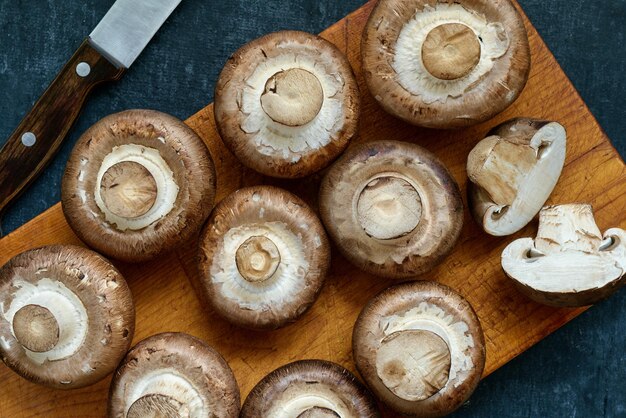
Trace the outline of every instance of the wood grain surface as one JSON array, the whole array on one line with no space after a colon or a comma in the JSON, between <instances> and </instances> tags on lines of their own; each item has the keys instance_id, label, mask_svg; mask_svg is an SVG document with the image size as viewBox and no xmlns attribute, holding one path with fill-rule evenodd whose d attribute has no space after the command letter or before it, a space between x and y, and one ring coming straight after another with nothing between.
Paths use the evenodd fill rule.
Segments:
<instances>
[{"instance_id":1,"label":"wood grain surface","mask_svg":"<svg viewBox=\"0 0 626 418\"><path fill-rule=\"evenodd\" d=\"M183 331L202 338L221 352L234 370L243 398L264 375L281 365L298 359L319 358L337 362L355 372L351 351L351 331L357 316L367 300L394 282L373 277L358 271L334 251L330 275L318 301L298 322L280 330L269 332L253 332L237 328L202 307L194 291L196 242L188 242L174 253L149 263L138 265L116 264L128 280L136 303L137 324L134 342L163 331ZM594 205L598 225L602 231L612 227L626 227L626 174L625 165L531 24L525 19L531 43L533 66L527 87L514 105L494 120L463 131L433 131L409 126L384 113L368 93L360 70L359 43L362 29L373 6L370 2L324 32L323 36L346 52L357 74L363 97L363 108L360 134L356 141L394 139L417 143L436 153L447 165L465 193L467 181L465 162L469 152L491 127L511 117L527 116L560 121L568 131L568 154L565 169L549 203L589 202ZM535 221L513 237L497 238L483 234L465 209L465 226L456 249L440 266L422 279L437 280L454 288L467 298L476 310L484 328L487 346L486 376L584 311L543 307L525 298L504 275L500 266L500 253L509 242L519 237L535 235L537 226ZM0 366L0 417L105 417L109 378L91 387L68 392L45 389L19 378L4 366ZM242 186L264 182L285 187L315 205L320 175L297 181L268 180L242 167L223 145L215 128L211 105L186 121L206 142L216 163L218 178L218 200ZM58 205L0 241L0 263L29 248L54 243L80 243L64 220L61 209ZM385 416L395 416L387 411Z\"/></svg>"}]
</instances>

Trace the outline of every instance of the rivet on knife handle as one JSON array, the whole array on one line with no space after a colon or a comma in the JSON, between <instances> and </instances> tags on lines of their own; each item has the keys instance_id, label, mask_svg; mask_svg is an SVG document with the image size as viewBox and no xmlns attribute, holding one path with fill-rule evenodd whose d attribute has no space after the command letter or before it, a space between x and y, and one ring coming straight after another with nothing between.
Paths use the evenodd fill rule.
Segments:
<instances>
[{"instance_id":1,"label":"rivet on knife handle","mask_svg":"<svg viewBox=\"0 0 626 418\"><path fill-rule=\"evenodd\" d=\"M79 114L87 95L93 87L102 82L119 79L126 70L113 65L85 41L70 60L9 138L0 152L0 213L9 202L26 187L52 158Z\"/></svg>"}]
</instances>

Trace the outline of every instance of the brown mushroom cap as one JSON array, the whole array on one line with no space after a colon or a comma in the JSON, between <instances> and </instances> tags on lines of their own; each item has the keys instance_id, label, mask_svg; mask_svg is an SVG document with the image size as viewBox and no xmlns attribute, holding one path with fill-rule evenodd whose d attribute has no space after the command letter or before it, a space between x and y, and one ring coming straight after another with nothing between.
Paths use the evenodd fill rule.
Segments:
<instances>
[{"instance_id":1,"label":"brown mushroom cap","mask_svg":"<svg viewBox=\"0 0 626 418\"><path fill-rule=\"evenodd\" d=\"M216 85L214 110L217 127L225 144L243 164L265 175L283 178L299 178L314 173L331 163L347 146L357 129L360 105L358 86L350 64L342 52L331 43L315 35L296 31L281 31L264 36L247 44L234 53L225 66Z\"/></svg>"},{"instance_id":2,"label":"brown mushroom cap","mask_svg":"<svg viewBox=\"0 0 626 418\"><path fill-rule=\"evenodd\" d=\"M62 185L62 200L64 213L69 224L78 236L91 247L111 257L130 262L145 261L173 248L197 233L208 216L213 204L216 180L214 165L208 150L200 138L181 121L167 114L148 110L130 110L105 117L84 133L74 148L67 165Z\"/></svg>"},{"instance_id":3,"label":"brown mushroom cap","mask_svg":"<svg viewBox=\"0 0 626 418\"><path fill-rule=\"evenodd\" d=\"M0 269L0 358L19 375L35 383L61 389L74 389L94 384L112 372L128 350L134 333L135 313L131 293L123 277L114 266L96 253L81 247L55 245L27 251L16 256Z\"/></svg>"},{"instance_id":4,"label":"brown mushroom cap","mask_svg":"<svg viewBox=\"0 0 626 418\"><path fill-rule=\"evenodd\" d=\"M261 417L284 418L333 418L340 417L363 418L373 418L381 416L370 393L357 379L354 375L340 365L328 361L318 360L303 360L288 364L277 369L266 376L255 386L246 399L243 405L240 418L257 418Z\"/></svg>"},{"instance_id":5,"label":"brown mushroom cap","mask_svg":"<svg viewBox=\"0 0 626 418\"><path fill-rule=\"evenodd\" d=\"M345 257L361 269L379 276L394 278L408 277L426 273L443 260L453 248L460 234L463 221L463 205L458 186L441 161L433 154L418 145L394 141L378 141L356 145L348 150L328 171L321 185L320 194L320 211L321 217L330 235Z\"/></svg>"},{"instance_id":6,"label":"brown mushroom cap","mask_svg":"<svg viewBox=\"0 0 626 418\"><path fill-rule=\"evenodd\" d=\"M111 383L108 406L108 414L109 418L180 417L206 417L237 418L240 410L240 397L238 385L230 367L220 354L201 340L183 333L162 333L145 339L132 348L119 366Z\"/></svg>"},{"instance_id":7,"label":"brown mushroom cap","mask_svg":"<svg viewBox=\"0 0 626 418\"><path fill-rule=\"evenodd\" d=\"M419 282L415 281L396 285L380 293L369 302L358 317L353 334L353 353L357 369L375 395L382 401L399 413L417 417L438 417L451 413L467 400L479 383L485 364L485 344L481 325L470 304L460 295L448 287L434 282Z\"/></svg>"},{"instance_id":8,"label":"brown mushroom cap","mask_svg":"<svg viewBox=\"0 0 626 418\"><path fill-rule=\"evenodd\" d=\"M387 112L412 124L434 128L458 128L476 124L489 119L502 111L515 101L525 86L530 71L530 48L522 18L511 1L463 0L452 2L440 0L380 0L372 12L363 34L361 50L364 73L370 92Z\"/></svg>"},{"instance_id":9,"label":"brown mushroom cap","mask_svg":"<svg viewBox=\"0 0 626 418\"><path fill-rule=\"evenodd\" d=\"M284 190L270 186L256 186L238 190L226 198L216 206L201 236L199 252L199 266L201 291L214 310L227 320L242 327L258 329L278 328L296 320L313 304L322 288L330 263L330 247L323 226L313 211L298 197Z\"/></svg>"}]
</instances>

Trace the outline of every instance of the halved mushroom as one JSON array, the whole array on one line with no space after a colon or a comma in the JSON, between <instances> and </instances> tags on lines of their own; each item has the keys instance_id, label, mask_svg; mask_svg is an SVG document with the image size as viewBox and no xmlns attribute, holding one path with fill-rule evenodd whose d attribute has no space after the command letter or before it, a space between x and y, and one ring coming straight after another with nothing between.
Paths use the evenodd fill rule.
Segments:
<instances>
[{"instance_id":1,"label":"halved mushroom","mask_svg":"<svg viewBox=\"0 0 626 418\"><path fill-rule=\"evenodd\" d=\"M506 122L496 127L470 152L467 163L467 171L470 182L468 186L468 194L471 208L475 219L490 235L501 236L513 234L528 224L542 208L558 182L565 161L566 151L566 130L558 123L525 118L518 118Z\"/></svg>"},{"instance_id":2,"label":"halved mushroom","mask_svg":"<svg viewBox=\"0 0 626 418\"><path fill-rule=\"evenodd\" d=\"M200 287L204 297L220 315L234 324L249 328L278 328L296 320L314 303L323 285L330 262L330 247L323 227L313 211L298 197L279 188L268 186L255 186L236 191L217 205L202 233L199 254Z\"/></svg>"},{"instance_id":3,"label":"halved mushroom","mask_svg":"<svg viewBox=\"0 0 626 418\"><path fill-rule=\"evenodd\" d=\"M453 248L461 231L463 220L463 205L458 186L441 161L433 154L418 145L394 141L377 141L357 145L348 150L329 170L323 180L320 191L320 213L327 230L345 257L361 269L379 276L397 278L419 275L428 272L444 259Z\"/></svg>"},{"instance_id":4,"label":"halved mushroom","mask_svg":"<svg viewBox=\"0 0 626 418\"><path fill-rule=\"evenodd\" d=\"M215 93L215 120L221 136L227 146L243 164L265 175L284 178L295 178L307 176L330 164L347 146L350 140L356 133L360 109L360 97L357 83L350 64L342 52L329 42L315 35L294 31L281 31L264 36L249 43L238 50L227 62L217 82Z\"/></svg>"},{"instance_id":5,"label":"halved mushroom","mask_svg":"<svg viewBox=\"0 0 626 418\"><path fill-rule=\"evenodd\" d=\"M0 269L0 356L7 366L26 379L38 384L61 389L74 389L94 384L112 372L128 350L134 334L135 314L131 293L123 277L113 265L96 253L81 247L55 245L27 251L16 256Z\"/></svg>"},{"instance_id":6,"label":"halved mushroom","mask_svg":"<svg viewBox=\"0 0 626 418\"><path fill-rule=\"evenodd\" d=\"M132 348L119 366L111 383L108 406L108 417L113 418L161 418L206 417L237 418L240 410L240 395L238 386L232 371L222 356L215 350L199 339L183 333L162 333L145 339Z\"/></svg>"},{"instance_id":7,"label":"halved mushroom","mask_svg":"<svg viewBox=\"0 0 626 418\"><path fill-rule=\"evenodd\" d=\"M372 418L381 416L370 393L357 379L354 375L340 365L325 360L301 360L283 366L275 370L266 376L255 386L246 399L243 405L240 418Z\"/></svg>"},{"instance_id":8,"label":"halved mushroom","mask_svg":"<svg viewBox=\"0 0 626 418\"><path fill-rule=\"evenodd\" d=\"M490 119L514 102L525 86L530 71L530 50L526 31L521 17L510 0L494 2L486 1L460 0L454 2L439 0L380 0L371 15L365 29L361 46L364 74L371 93L386 111L412 124L434 128L457 128L472 125Z\"/></svg>"},{"instance_id":9,"label":"halved mushroom","mask_svg":"<svg viewBox=\"0 0 626 418\"><path fill-rule=\"evenodd\" d=\"M208 150L200 138L180 120L160 112L145 110L130 110L105 117L82 135L69 158L62 184L62 200L64 213L69 224L82 241L106 255L129 262L145 261L169 250L197 233L208 216L213 204L216 179L214 165Z\"/></svg>"},{"instance_id":10,"label":"halved mushroom","mask_svg":"<svg viewBox=\"0 0 626 418\"><path fill-rule=\"evenodd\" d=\"M437 417L451 413L470 397L480 380L485 364L485 349L483 332L479 321L470 304L460 295L446 286L433 282L408 282L386 289L369 302L358 317L353 334L353 353L357 369L375 395L382 401L397 412L416 417Z\"/></svg>"},{"instance_id":11,"label":"halved mushroom","mask_svg":"<svg viewBox=\"0 0 626 418\"><path fill-rule=\"evenodd\" d=\"M565 205L545 207L540 213L538 233L536 239L528 238L518 239L507 246L502 254L502 266L507 275L514 280L520 290L533 300L547 305L561 307L575 307L593 304L609 296L625 283L626 274L626 232L618 228L609 229L602 235L595 222L591 205L585 204L569 204Z\"/></svg>"}]
</instances>

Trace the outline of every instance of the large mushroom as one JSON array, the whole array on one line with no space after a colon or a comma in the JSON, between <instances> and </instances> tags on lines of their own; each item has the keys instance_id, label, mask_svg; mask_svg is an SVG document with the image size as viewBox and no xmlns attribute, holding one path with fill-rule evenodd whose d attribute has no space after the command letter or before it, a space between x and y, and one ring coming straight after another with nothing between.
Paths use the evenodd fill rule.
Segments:
<instances>
[{"instance_id":1,"label":"large mushroom","mask_svg":"<svg viewBox=\"0 0 626 418\"><path fill-rule=\"evenodd\" d=\"M162 333L145 339L132 348L119 366L111 383L108 407L108 418L165 418L206 417L237 418L240 410L240 395L238 386L232 371L227 363L219 353L198 338L182 333Z\"/></svg>"},{"instance_id":2,"label":"large mushroom","mask_svg":"<svg viewBox=\"0 0 626 418\"><path fill-rule=\"evenodd\" d=\"M361 269L376 275L393 278L409 277L426 273L443 260L453 248L460 234L463 221L463 206L458 185L440 160L427 150L417 145L394 141L378 141L356 145L346 152L329 170L323 180L320 191L320 213L327 230L345 257Z\"/></svg>"},{"instance_id":3,"label":"large mushroom","mask_svg":"<svg viewBox=\"0 0 626 418\"><path fill-rule=\"evenodd\" d=\"M278 328L296 320L314 303L323 285L330 262L330 247L323 227L313 211L298 197L279 188L268 186L255 186L236 191L217 205L202 233L199 252L200 290L215 311L231 322L240 326L257 329Z\"/></svg>"},{"instance_id":4,"label":"large mushroom","mask_svg":"<svg viewBox=\"0 0 626 418\"><path fill-rule=\"evenodd\" d=\"M438 417L451 413L469 398L479 383L485 364L485 349L483 332L479 321L470 304L460 295L446 286L433 282L407 282L390 288L382 292L369 302L358 317L353 334L353 355L358 370L370 388L379 399L397 412L414 417Z\"/></svg>"},{"instance_id":5,"label":"large mushroom","mask_svg":"<svg viewBox=\"0 0 626 418\"><path fill-rule=\"evenodd\" d=\"M295 178L307 176L330 164L347 146L350 140L356 133L360 109L360 98L357 83L348 60L333 44L315 35L294 31L283 31L266 35L247 44L234 53L225 66L217 82L215 93L215 120L221 136L227 146L243 164L265 175L284 178Z\"/></svg>"},{"instance_id":6,"label":"large mushroom","mask_svg":"<svg viewBox=\"0 0 626 418\"><path fill-rule=\"evenodd\" d=\"M506 247L502 254L502 266L507 275L514 280L520 290L535 301L551 306L564 307L575 307L593 304L609 296L624 284L626 276L626 232L618 228L608 229L603 236L595 222L591 205L585 204L568 204L546 207L540 212L539 227L536 239L528 238L518 239Z\"/></svg>"},{"instance_id":7,"label":"large mushroom","mask_svg":"<svg viewBox=\"0 0 626 418\"><path fill-rule=\"evenodd\" d=\"M7 366L26 379L39 384L60 389L74 389L94 384L113 371L128 349L134 334L135 314L131 293L124 279L117 269L101 256L82 247L54 245L27 251L16 256L0 269L0 356Z\"/></svg>"},{"instance_id":8,"label":"large mushroom","mask_svg":"<svg viewBox=\"0 0 626 418\"><path fill-rule=\"evenodd\" d=\"M328 361L318 360L303 360L288 364L277 369L266 376L255 386L246 399L239 418L374 418L381 416L370 393L357 379L354 375L340 365Z\"/></svg>"},{"instance_id":9,"label":"large mushroom","mask_svg":"<svg viewBox=\"0 0 626 418\"><path fill-rule=\"evenodd\" d=\"M514 102L525 86L530 68L530 49L522 18L511 1L459 0L454 2L441 0L380 0L370 16L363 35L361 49L364 74L371 93L386 111L412 124L434 128L456 128L468 126L490 119Z\"/></svg>"},{"instance_id":10,"label":"large mushroom","mask_svg":"<svg viewBox=\"0 0 626 418\"><path fill-rule=\"evenodd\" d=\"M181 121L167 114L148 110L130 110L105 117L84 133L74 148L68 162L62 184L63 211L69 224L79 237L91 247L113 258L131 262L148 260L188 239L197 233L208 216L213 204L216 180L213 162L207 148L199 137Z\"/></svg>"},{"instance_id":11,"label":"large mushroom","mask_svg":"<svg viewBox=\"0 0 626 418\"><path fill-rule=\"evenodd\" d=\"M559 123L526 118L518 118L506 122L496 127L470 152L467 163L467 171L470 182L468 186L468 194L473 216L488 234L498 236L510 235L520 230L531 221L544 205L557 183L565 161L566 151L566 131Z\"/></svg>"}]
</instances>

